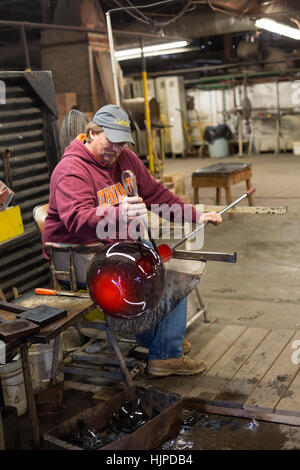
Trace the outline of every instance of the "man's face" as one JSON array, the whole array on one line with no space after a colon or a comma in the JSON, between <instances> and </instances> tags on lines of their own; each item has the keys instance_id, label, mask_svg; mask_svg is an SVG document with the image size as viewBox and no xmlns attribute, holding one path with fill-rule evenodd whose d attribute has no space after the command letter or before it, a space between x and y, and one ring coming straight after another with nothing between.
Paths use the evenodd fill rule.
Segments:
<instances>
[{"instance_id":1,"label":"man's face","mask_svg":"<svg viewBox=\"0 0 300 470\"><path fill-rule=\"evenodd\" d=\"M91 132L92 141L91 145L93 153L98 157L103 165L108 166L112 166L118 159L123 149L127 146L127 142L119 143L113 143L109 141L106 137L104 131L98 134Z\"/></svg>"}]
</instances>

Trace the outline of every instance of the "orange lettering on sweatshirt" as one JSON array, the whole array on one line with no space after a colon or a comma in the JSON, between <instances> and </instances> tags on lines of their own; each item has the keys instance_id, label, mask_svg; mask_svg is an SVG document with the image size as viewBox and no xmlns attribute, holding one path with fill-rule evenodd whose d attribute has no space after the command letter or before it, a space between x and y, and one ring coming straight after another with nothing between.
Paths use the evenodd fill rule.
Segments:
<instances>
[{"instance_id":1,"label":"orange lettering on sweatshirt","mask_svg":"<svg viewBox=\"0 0 300 470\"><path fill-rule=\"evenodd\" d=\"M126 197L126 193L121 183L116 183L118 184L112 185L110 186L102 189L97 192L98 200L99 205L115 205L117 204Z\"/></svg>"}]
</instances>

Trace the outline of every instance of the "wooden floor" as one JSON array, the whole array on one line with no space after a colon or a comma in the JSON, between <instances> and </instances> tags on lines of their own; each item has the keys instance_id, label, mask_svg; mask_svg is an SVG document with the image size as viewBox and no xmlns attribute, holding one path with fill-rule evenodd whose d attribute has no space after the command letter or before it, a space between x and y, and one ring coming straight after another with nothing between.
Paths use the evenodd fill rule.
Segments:
<instances>
[{"instance_id":1,"label":"wooden floor","mask_svg":"<svg viewBox=\"0 0 300 470\"><path fill-rule=\"evenodd\" d=\"M297 348L300 351L300 331L253 328L237 325L223 325L216 323L204 323L199 319L188 329L187 338L194 345L189 355L193 360L201 359L207 364L207 370L203 375L187 376L172 376L161 378L151 378L146 375L135 377L134 381L136 385L146 384L181 395L187 408L233 416L249 417L282 423L300 425L300 364L294 364L292 358L300 360L300 353L297 357Z\"/></svg>"}]
</instances>

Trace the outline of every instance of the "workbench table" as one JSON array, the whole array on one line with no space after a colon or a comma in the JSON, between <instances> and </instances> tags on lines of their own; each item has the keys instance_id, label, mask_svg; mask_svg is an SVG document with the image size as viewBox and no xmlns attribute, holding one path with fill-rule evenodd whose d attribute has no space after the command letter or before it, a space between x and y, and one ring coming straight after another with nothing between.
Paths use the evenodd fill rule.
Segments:
<instances>
[{"instance_id":1,"label":"workbench table","mask_svg":"<svg viewBox=\"0 0 300 470\"><path fill-rule=\"evenodd\" d=\"M39 428L32 380L29 368L28 350L32 343L47 343L54 338L53 357L51 375L51 382L55 383L57 375L59 346L59 335L65 330L95 308L93 301L88 298L53 296L46 296L36 295L34 291L29 291L12 303L12 305L22 306L26 309L34 308L42 304L48 305L52 307L65 309L68 315L41 328L37 334L13 340L6 344L6 355L10 354L16 350L20 349L27 402L32 426L34 446L38 447L40 442ZM5 320L12 320L16 319L16 314L9 311L0 309L0 316Z\"/></svg>"},{"instance_id":2,"label":"workbench table","mask_svg":"<svg viewBox=\"0 0 300 470\"><path fill-rule=\"evenodd\" d=\"M252 171L251 164L230 162L231 163L219 163L208 166L198 170L192 173L192 186L194 190L194 204L199 204L199 187L216 187L216 205L221 205L221 188L225 188L227 206L232 202L231 190L231 186L242 181L246 181L247 190L251 188L251 183ZM251 194L248 198L249 204L251 207L253 204L253 199ZM229 214L229 218L233 218L233 214Z\"/></svg>"}]
</instances>

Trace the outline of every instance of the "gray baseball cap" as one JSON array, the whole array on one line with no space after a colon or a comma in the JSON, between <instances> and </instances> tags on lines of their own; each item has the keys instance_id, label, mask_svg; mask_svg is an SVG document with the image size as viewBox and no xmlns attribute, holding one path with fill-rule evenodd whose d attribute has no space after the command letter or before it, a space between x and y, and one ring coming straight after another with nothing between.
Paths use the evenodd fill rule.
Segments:
<instances>
[{"instance_id":1,"label":"gray baseball cap","mask_svg":"<svg viewBox=\"0 0 300 470\"><path fill-rule=\"evenodd\" d=\"M131 132L129 116L127 114L121 107L117 105L113 105L109 104L104 106L97 111L93 118L93 122L98 125L102 127L106 136L108 140L114 143L127 142L135 143L132 137Z\"/></svg>"}]
</instances>

